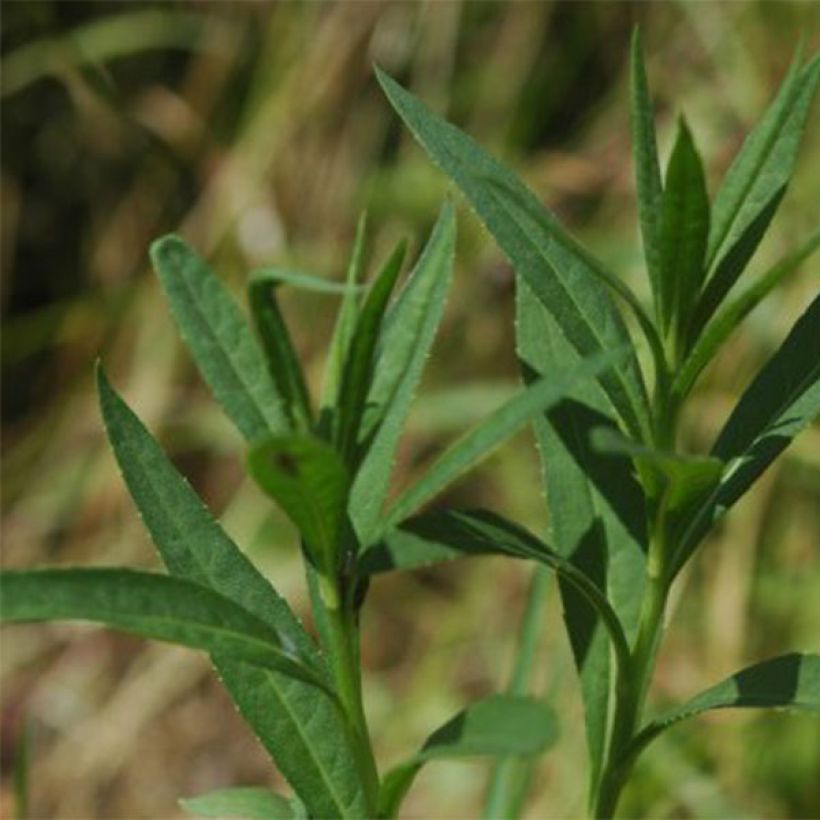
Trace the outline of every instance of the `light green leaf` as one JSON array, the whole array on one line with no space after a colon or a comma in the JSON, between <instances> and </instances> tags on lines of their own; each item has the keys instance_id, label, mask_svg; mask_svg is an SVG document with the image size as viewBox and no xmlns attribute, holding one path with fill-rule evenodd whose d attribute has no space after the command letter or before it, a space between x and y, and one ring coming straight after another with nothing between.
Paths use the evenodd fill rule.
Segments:
<instances>
[{"instance_id":1,"label":"light green leaf","mask_svg":"<svg viewBox=\"0 0 820 820\"><path fill-rule=\"evenodd\" d=\"M679 353L678 342L683 340L690 313L705 276L704 258L709 227L709 203L703 166L686 123L682 118L679 123L677 139L667 168L660 224L660 250L661 264L659 302L661 325L665 333L672 335L674 352Z\"/></svg>"},{"instance_id":2,"label":"light green leaf","mask_svg":"<svg viewBox=\"0 0 820 820\"><path fill-rule=\"evenodd\" d=\"M267 668L321 687L328 686L321 673L314 670L280 639L276 631L237 604L208 588L187 580L161 575L124 569L50 569L27 571L9 571L2 573L2 595L0 599L0 622L19 623L53 620L89 620L140 636L179 644L231 659Z\"/></svg>"},{"instance_id":3,"label":"light green leaf","mask_svg":"<svg viewBox=\"0 0 820 820\"><path fill-rule=\"evenodd\" d=\"M690 392L700 374L734 330L753 309L784 279L799 269L801 264L820 247L820 230L816 230L796 251L789 254L774 265L735 299L723 307L712 319L696 340L682 367L675 378L671 390L674 404L679 404Z\"/></svg>"},{"instance_id":4,"label":"light green leaf","mask_svg":"<svg viewBox=\"0 0 820 820\"><path fill-rule=\"evenodd\" d=\"M605 590L630 641L635 636L645 573L645 554L647 541L643 492L634 477L632 462L627 458L601 455L589 445L590 430L603 425L614 426L610 403L593 382L578 383L572 397L535 421L535 432L540 454L551 526L549 540L555 550ZM603 761L610 697L610 648L604 623L585 597L565 581L559 581L566 623L576 665L580 675L591 764L590 787L593 791ZM575 349L569 344L557 324L519 276L517 284L517 346L525 371L544 376L559 367L571 367L581 361Z\"/></svg>"},{"instance_id":5,"label":"light green leaf","mask_svg":"<svg viewBox=\"0 0 820 820\"><path fill-rule=\"evenodd\" d=\"M411 514L491 453L503 442L540 414L561 401L583 380L593 378L605 369L612 369L614 361L623 360L624 350L593 355L572 368L554 371L548 376L527 386L522 392L493 413L484 421L458 439L431 465L422 479L402 493L389 508L383 523L384 532Z\"/></svg>"},{"instance_id":6,"label":"light green leaf","mask_svg":"<svg viewBox=\"0 0 820 820\"><path fill-rule=\"evenodd\" d=\"M267 434L287 432L289 426L276 386L270 377L264 356L242 314L225 287L200 258L177 236L169 235L153 243L150 253L156 272L169 299L171 308L183 338L190 349L198 368L224 410L246 439L251 441Z\"/></svg>"},{"instance_id":7,"label":"light green leaf","mask_svg":"<svg viewBox=\"0 0 820 820\"><path fill-rule=\"evenodd\" d=\"M474 704L443 725L428 738L421 750L407 762L387 773L383 781L379 802L379 817L395 818L401 802L423 764L431 760L475 757L517 755L533 755L542 753L557 740L557 723L553 710L541 701L526 697L506 695L494 695Z\"/></svg>"},{"instance_id":8,"label":"light green leaf","mask_svg":"<svg viewBox=\"0 0 820 820\"><path fill-rule=\"evenodd\" d=\"M820 655L810 654L790 653L748 667L703 692L683 705L650 722L635 738L624 753L626 761L633 761L649 743L668 728L683 720L709 710L731 708L781 708L807 711L820 714Z\"/></svg>"},{"instance_id":9,"label":"light green leaf","mask_svg":"<svg viewBox=\"0 0 820 820\"><path fill-rule=\"evenodd\" d=\"M303 431L312 429L312 415L310 399L302 368L292 343L289 332L280 312L274 291L278 281L263 270L251 276L247 287L248 299L255 326L264 351L269 373L282 399L291 424Z\"/></svg>"},{"instance_id":10,"label":"light green leaf","mask_svg":"<svg viewBox=\"0 0 820 820\"><path fill-rule=\"evenodd\" d=\"M347 469L334 449L327 443L310 435L295 435L286 437L274 437L263 439L253 445L248 454L248 470L261 488L278 503L298 529L305 545L320 569L330 577L334 577L341 564L348 492L348 478Z\"/></svg>"},{"instance_id":11,"label":"light green leaf","mask_svg":"<svg viewBox=\"0 0 820 820\"><path fill-rule=\"evenodd\" d=\"M673 572L677 572L689 558L713 523L719 518L738 500L796 435L820 414L820 295L800 318L782 345L743 394L712 449L712 454L727 464L720 482L677 539L680 547L673 563Z\"/></svg>"},{"instance_id":12,"label":"light green leaf","mask_svg":"<svg viewBox=\"0 0 820 820\"><path fill-rule=\"evenodd\" d=\"M465 134L434 114L387 75L377 69L377 76L389 100L433 160L458 184L519 274L554 317L574 348L583 356L617 348L631 349L631 341L622 318L601 281L603 266L562 229L554 217L524 185ZM615 368L601 371L599 381L632 434L643 439L650 434L647 396L634 351ZM607 272L606 279L613 285L618 281Z\"/></svg>"},{"instance_id":13,"label":"light green leaf","mask_svg":"<svg viewBox=\"0 0 820 820\"><path fill-rule=\"evenodd\" d=\"M653 110L643 57L643 51L639 28L633 30L631 49L631 118L633 158L635 170L638 206L645 258L656 306L661 290L662 265L661 260L661 216L663 204L663 189L657 151Z\"/></svg>"},{"instance_id":14,"label":"light green leaf","mask_svg":"<svg viewBox=\"0 0 820 820\"><path fill-rule=\"evenodd\" d=\"M728 171L714 199L707 254L707 267L711 273L698 310L700 327L704 324L737 278L759 242L792 175L800 142L809 110L820 76L820 55L804 67L799 69L799 57L795 59L775 99L747 138Z\"/></svg>"},{"instance_id":15,"label":"light green leaf","mask_svg":"<svg viewBox=\"0 0 820 820\"><path fill-rule=\"evenodd\" d=\"M283 797L264 788L252 787L235 787L215 791L195 797L180 799L179 803L188 813L202 817L227 818L241 818L245 820L300 820L307 817L297 801Z\"/></svg>"},{"instance_id":16,"label":"light green leaf","mask_svg":"<svg viewBox=\"0 0 820 820\"><path fill-rule=\"evenodd\" d=\"M396 247L375 280L360 312L349 348L343 372L338 401L338 434L336 440L344 461L347 465L355 465L357 461L357 444L367 396L370 389L374 369L376 348L387 303L400 273L407 247L406 241L401 241Z\"/></svg>"},{"instance_id":17,"label":"light green leaf","mask_svg":"<svg viewBox=\"0 0 820 820\"><path fill-rule=\"evenodd\" d=\"M368 543L377 535L384 503L387 496L395 454L411 403L444 311L445 301L452 277L455 235L455 221L452 206L445 204L429 240L408 282L387 314L379 348L379 355L367 401L362 433L367 450L352 487L349 507L353 524L362 543Z\"/></svg>"},{"instance_id":18,"label":"light green leaf","mask_svg":"<svg viewBox=\"0 0 820 820\"><path fill-rule=\"evenodd\" d=\"M210 587L238 603L276 630L314 667L322 669L325 660L284 601L230 539L132 411L119 398L99 368L98 389L108 435L125 480L159 552L171 573ZM217 657L215 663L222 679L241 712L313 816L359 817L368 812L364 788L355 768L344 720L334 702L317 688L279 674Z\"/></svg>"},{"instance_id":19,"label":"light green leaf","mask_svg":"<svg viewBox=\"0 0 820 820\"><path fill-rule=\"evenodd\" d=\"M345 291L336 321L326 360L321 400L321 414L327 414L336 404L344 366L355 329L358 314L359 296L359 283L363 277L364 271L365 243L367 220L367 212L362 212L358 221L351 258L348 266L344 287Z\"/></svg>"},{"instance_id":20,"label":"light green leaf","mask_svg":"<svg viewBox=\"0 0 820 820\"><path fill-rule=\"evenodd\" d=\"M345 297L351 290L354 295L364 291L364 286L355 281L342 283L325 278L285 268L275 267L265 267L253 271L248 277L250 282L266 282L269 286L274 288L280 285L285 285L309 292L330 296Z\"/></svg>"}]
</instances>

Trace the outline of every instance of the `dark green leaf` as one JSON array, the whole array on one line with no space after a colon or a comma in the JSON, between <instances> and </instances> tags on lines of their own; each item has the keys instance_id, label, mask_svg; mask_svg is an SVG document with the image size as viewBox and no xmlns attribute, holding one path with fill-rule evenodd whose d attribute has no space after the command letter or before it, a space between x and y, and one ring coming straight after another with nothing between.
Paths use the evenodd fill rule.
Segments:
<instances>
[{"instance_id":1,"label":"dark green leaf","mask_svg":"<svg viewBox=\"0 0 820 820\"><path fill-rule=\"evenodd\" d=\"M278 503L299 530L306 547L314 558L317 566L329 577L335 577L341 563L348 490L348 477L346 468L337 453L328 443L307 434L263 439L252 446L248 455L249 472L264 491Z\"/></svg>"},{"instance_id":2,"label":"dark green leaf","mask_svg":"<svg viewBox=\"0 0 820 820\"><path fill-rule=\"evenodd\" d=\"M264 788L252 787L235 787L215 791L195 797L180 799L179 804L188 812L199 817L230 818L243 818L243 820L299 820L307 817L296 801L283 797Z\"/></svg>"},{"instance_id":3,"label":"dark green leaf","mask_svg":"<svg viewBox=\"0 0 820 820\"><path fill-rule=\"evenodd\" d=\"M606 592L629 638L634 638L645 573L646 530L643 492L633 476L633 466L628 458L607 456L594 451L588 442L591 429L604 425L614 426L610 404L594 383L578 384L572 398L535 421L535 432L541 458L551 529L549 539L557 551ZM590 785L594 788L604 754L610 694L610 649L605 626L591 603L566 581L560 581L564 615L575 661L580 673L591 762ZM517 304L517 347L526 372L545 376L558 367L572 367L580 358L554 321L519 276Z\"/></svg>"},{"instance_id":4,"label":"dark green leaf","mask_svg":"<svg viewBox=\"0 0 820 820\"><path fill-rule=\"evenodd\" d=\"M560 402L581 382L613 367L613 363L624 358L623 350L595 355L580 362L573 368L553 371L549 376L527 386L522 392L493 413L484 421L453 443L430 467L422 479L399 496L387 512L383 526L384 532L414 512L496 449L503 442L539 415Z\"/></svg>"},{"instance_id":5,"label":"dark green leaf","mask_svg":"<svg viewBox=\"0 0 820 820\"><path fill-rule=\"evenodd\" d=\"M401 241L394 250L377 277L359 314L343 371L338 403L338 448L346 464L353 464L356 459L356 448L367 396L370 389L373 372L376 348L387 303L400 273L407 246L406 241Z\"/></svg>"},{"instance_id":6,"label":"dark green leaf","mask_svg":"<svg viewBox=\"0 0 820 820\"><path fill-rule=\"evenodd\" d=\"M443 313L445 302L452 276L455 235L455 222L452 206L447 204L443 208L429 240L409 280L385 319L378 360L368 397L362 433L367 440L367 452L358 470L351 492L350 514L361 543L368 543L376 536L388 490L396 449L416 389Z\"/></svg>"},{"instance_id":7,"label":"dark green leaf","mask_svg":"<svg viewBox=\"0 0 820 820\"><path fill-rule=\"evenodd\" d=\"M313 670L291 649L284 645L276 631L237 604L208 588L187 580L157 574L121 569L48 569L28 571L10 571L2 573L2 595L0 599L0 622L17 623L53 620L85 620L97 622L122 631L203 650L209 653L267 668L321 687L328 687L321 673Z\"/></svg>"},{"instance_id":8,"label":"dark green leaf","mask_svg":"<svg viewBox=\"0 0 820 820\"><path fill-rule=\"evenodd\" d=\"M276 385L292 425L305 432L312 428L312 414L309 395L301 365L295 351L286 325L281 315L274 291L277 280L264 271L251 276L247 289L251 312L265 355L270 375Z\"/></svg>"},{"instance_id":9,"label":"dark green leaf","mask_svg":"<svg viewBox=\"0 0 820 820\"><path fill-rule=\"evenodd\" d=\"M205 264L179 237L168 235L151 246L151 259L168 298L182 336L189 347L200 371L224 410L246 439L251 441L265 435L286 432L289 427L276 386L270 377L264 356L243 316L226 289Z\"/></svg>"},{"instance_id":10,"label":"dark green leaf","mask_svg":"<svg viewBox=\"0 0 820 820\"><path fill-rule=\"evenodd\" d=\"M321 412L326 414L336 405L345 362L347 358L357 321L359 300L359 284L364 274L365 241L367 222L367 212L362 212L358 221L353 248L346 275L343 298L337 317L325 365L324 383L322 387Z\"/></svg>"},{"instance_id":11,"label":"dark green leaf","mask_svg":"<svg viewBox=\"0 0 820 820\"><path fill-rule=\"evenodd\" d=\"M661 288L661 218L663 198L663 190L657 151L653 110L644 63L640 33L637 26L633 33L631 48L631 117L633 157L635 169L638 206L645 258L656 306Z\"/></svg>"},{"instance_id":12,"label":"dark green leaf","mask_svg":"<svg viewBox=\"0 0 820 820\"><path fill-rule=\"evenodd\" d=\"M705 276L704 258L709 227L709 203L703 166L685 121L680 119L677 138L667 169L660 224L660 253L661 261L659 302L661 326L666 334L671 334L674 351L679 354L678 343L683 337L691 310Z\"/></svg>"},{"instance_id":13,"label":"dark green leaf","mask_svg":"<svg viewBox=\"0 0 820 820\"><path fill-rule=\"evenodd\" d=\"M695 716L709 710L731 708L782 708L808 711L820 714L820 655L789 653L748 667L703 692L683 705L650 722L635 738L625 752L627 759L634 759L649 743L666 729L687 718Z\"/></svg>"},{"instance_id":14,"label":"dark green leaf","mask_svg":"<svg viewBox=\"0 0 820 820\"><path fill-rule=\"evenodd\" d=\"M820 230L814 232L804 244L774 265L753 284L734 300L725 306L714 316L705 329L697 338L692 349L672 385L672 395L675 403L680 403L689 393L702 370L711 360L733 331L742 321L783 279L799 269L800 265L820 247Z\"/></svg>"},{"instance_id":15,"label":"dark green leaf","mask_svg":"<svg viewBox=\"0 0 820 820\"><path fill-rule=\"evenodd\" d=\"M719 484L686 527L678 540L680 546L672 570L676 573L689 558L713 523L725 513L747 490L800 431L820 414L820 296L818 296L799 320L779 349L744 393L712 448L712 455L722 460L727 466Z\"/></svg>"},{"instance_id":16,"label":"dark green leaf","mask_svg":"<svg viewBox=\"0 0 820 820\"><path fill-rule=\"evenodd\" d=\"M554 217L520 181L491 157L470 138L436 115L384 73L377 69L377 76L389 100L430 156L458 184L515 268L554 317L573 346L582 356L616 348L631 348L631 341L622 318L600 280L602 266L559 226ZM649 419L646 393L637 361L633 352L615 368L602 371L598 379L629 430L639 438L649 437ZM610 283L618 280L607 274Z\"/></svg>"},{"instance_id":17,"label":"dark green leaf","mask_svg":"<svg viewBox=\"0 0 820 820\"><path fill-rule=\"evenodd\" d=\"M474 704L446 723L430 736L420 751L405 763L389 772L384 778L379 803L379 817L395 817L400 804L422 765L431 760L482 756L533 755L545 751L557 739L557 723L552 709L541 701L525 697L505 695L494 695Z\"/></svg>"},{"instance_id":18,"label":"dark green leaf","mask_svg":"<svg viewBox=\"0 0 820 820\"><path fill-rule=\"evenodd\" d=\"M98 372L98 389L108 434L124 478L169 572L208 586L240 604L285 637L313 667L322 668L325 660L287 605L226 534L135 415L111 388L100 368ZM319 689L282 675L218 657L215 662L223 681L244 716L314 817L358 817L368 812L364 788L358 776L348 742L346 725L335 703Z\"/></svg>"}]
</instances>

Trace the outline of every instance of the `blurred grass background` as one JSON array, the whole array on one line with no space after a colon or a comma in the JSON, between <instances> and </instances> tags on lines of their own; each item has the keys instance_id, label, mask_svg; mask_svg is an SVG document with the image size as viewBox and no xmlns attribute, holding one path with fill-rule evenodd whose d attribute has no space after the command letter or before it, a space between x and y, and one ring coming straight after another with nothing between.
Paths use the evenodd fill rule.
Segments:
<instances>
[{"instance_id":1,"label":"blurred grass background","mask_svg":"<svg viewBox=\"0 0 820 820\"><path fill-rule=\"evenodd\" d=\"M150 239L175 229L201 250L238 293L248 269L272 262L340 278L360 208L369 208L374 261L402 234L420 246L449 187L398 124L374 82L370 63L376 61L514 166L572 228L644 295L629 149L626 63L631 26L643 25L665 159L676 115L684 109L708 164L711 190L779 83L801 34L818 47L819 3L353 2L232 3L52 2L2 3L2 173L3 561L7 567L76 563L157 566L106 445L92 387L92 363L100 355L114 381L232 533L304 615L306 603L292 529L242 477L242 442L210 402L178 340L145 256ZM30 816L61 818L179 817L176 798L231 784L278 784L278 777L200 655L84 627L52 624L3 632L3 816L12 816L12 765L27 717L31 727ZM655 703L680 700L749 662L793 648L817 650L820 619L820 430L806 432L732 514L682 583L656 682ZM363 618L367 705L382 763L395 762L467 701L506 684L529 569L510 562L485 560L376 581ZM819 817L820 732L810 717L734 713L705 718L669 733L642 762L622 806L624 814L658 817ZM458 277L402 451L399 470L405 482L457 431L488 412L515 387L512 272L459 198ZM817 290L816 260L752 316L705 376L685 422L685 440L706 449L742 389ZM562 739L540 768L527 816L565 817L583 814L585 765L581 711L558 606L553 595L536 686L551 697L564 721ZM543 532L545 522L531 440L522 435L452 491L449 501L492 506ZM814 108L794 183L750 273L754 275L816 227L820 186L820 142ZM406 817L478 817L487 766L461 763L432 765L421 775L405 806ZM285 311L314 388L318 385L335 305L328 297L290 292Z\"/></svg>"}]
</instances>

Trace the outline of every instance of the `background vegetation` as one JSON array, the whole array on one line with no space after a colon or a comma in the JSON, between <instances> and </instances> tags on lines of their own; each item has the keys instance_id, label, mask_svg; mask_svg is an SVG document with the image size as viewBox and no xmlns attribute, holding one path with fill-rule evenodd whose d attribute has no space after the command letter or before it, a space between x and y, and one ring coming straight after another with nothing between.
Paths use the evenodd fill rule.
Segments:
<instances>
[{"instance_id":1,"label":"background vegetation","mask_svg":"<svg viewBox=\"0 0 820 820\"><path fill-rule=\"evenodd\" d=\"M101 354L111 377L240 543L262 562L290 601L304 593L290 524L241 475L242 444L207 397L178 341L145 255L149 240L172 229L183 233L237 289L250 268L272 262L340 278L360 208L368 207L377 253L403 234L419 245L448 186L404 132L375 85L370 62L378 62L516 168L572 228L637 287L643 286L629 149L626 77L629 31L636 21L643 27L665 158L678 111L685 110L714 182L777 86L801 34L818 48L819 3L613 3L393 2L234 3L55 2L3 3L2 68L3 561L8 568L50 563L153 565L154 558L104 440L92 386L92 361ZM3 635L3 816L10 815L12 766L28 721L31 731L32 817L173 817L177 797L225 785L275 782L267 757L233 711L202 656L86 627L22 627ZM735 511L680 586L672 634L658 667L657 700L680 700L748 662L792 648L816 650L820 617L820 429L806 432ZM529 570L504 560L487 559L375 582L365 613L366 701L383 759L399 759L461 704L505 685ZM640 765L622 811L653 816L820 816L820 736L810 719L762 713L711 716L670 733ZM482 417L515 388L512 273L482 229L458 198L460 235L455 289L403 450L402 467L408 477L469 421ZM748 320L705 378L684 431L693 448L706 447L741 389L817 290L816 260ZM529 811L531 817L579 815L584 805L582 716L556 598L552 596L537 683L565 718L560 747L544 760ZM448 497L509 512L542 532L546 524L531 441L523 435ZM754 266L759 271L816 227L820 142L816 109L807 130L796 179ZM407 817L478 815L486 765L454 763L426 769L407 802ZM284 308L314 387L335 306L325 297L291 292Z\"/></svg>"}]
</instances>

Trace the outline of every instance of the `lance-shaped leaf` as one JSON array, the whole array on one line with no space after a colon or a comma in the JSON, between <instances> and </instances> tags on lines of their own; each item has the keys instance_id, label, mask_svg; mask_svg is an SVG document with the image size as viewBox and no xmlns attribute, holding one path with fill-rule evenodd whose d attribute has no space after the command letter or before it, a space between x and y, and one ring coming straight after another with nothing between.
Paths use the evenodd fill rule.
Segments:
<instances>
[{"instance_id":1,"label":"lance-shaped leaf","mask_svg":"<svg viewBox=\"0 0 820 820\"><path fill-rule=\"evenodd\" d=\"M287 798L263 788L255 787L235 787L215 791L194 797L179 800L180 805L190 814L201 817L226 818L242 818L242 820L306 820L307 816L298 800Z\"/></svg>"},{"instance_id":2,"label":"lance-shaped leaf","mask_svg":"<svg viewBox=\"0 0 820 820\"><path fill-rule=\"evenodd\" d=\"M167 295L182 337L190 349L199 370L225 412L247 440L251 441L265 435L287 431L289 426L276 385L270 377L264 356L240 310L224 286L203 261L178 236L168 235L151 246L151 258L158 276Z\"/></svg>"},{"instance_id":3,"label":"lance-shaped leaf","mask_svg":"<svg viewBox=\"0 0 820 820\"><path fill-rule=\"evenodd\" d=\"M457 183L516 270L554 317L575 349L584 356L615 348L631 347L631 340L621 316L600 279L604 275L612 286L618 287L617 279L602 272L603 266L562 229L554 217L522 183L465 134L428 110L423 104L378 68L377 76L389 100L433 160ZM649 420L646 393L634 350L617 367L600 372L599 381L632 434L640 438L649 437Z\"/></svg>"},{"instance_id":4,"label":"lance-shaped leaf","mask_svg":"<svg viewBox=\"0 0 820 820\"><path fill-rule=\"evenodd\" d=\"M56 620L83 620L97 622L116 629L148 638L179 644L224 657L266 668L320 687L328 686L321 672L314 670L293 651L287 649L274 629L232 601L208 588L187 580L151 573L120 569L54 569L3 572L0 578L3 593L0 597L0 623L19 623Z\"/></svg>"},{"instance_id":5,"label":"lance-shaped leaf","mask_svg":"<svg viewBox=\"0 0 820 820\"><path fill-rule=\"evenodd\" d=\"M347 469L336 452L328 443L309 435L265 438L252 446L248 455L249 471L261 488L278 503L299 530L304 543L320 569L334 577L340 563L348 493L348 478Z\"/></svg>"},{"instance_id":6,"label":"lance-shaped leaf","mask_svg":"<svg viewBox=\"0 0 820 820\"><path fill-rule=\"evenodd\" d=\"M633 33L631 47L631 113L632 147L635 171L638 207L645 259L654 297L657 303L661 289L661 217L663 202L663 189L657 152L653 110L645 68L640 33L637 26Z\"/></svg>"},{"instance_id":7,"label":"lance-shaped leaf","mask_svg":"<svg viewBox=\"0 0 820 820\"><path fill-rule=\"evenodd\" d=\"M673 572L677 572L689 558L713 523L725 513L747 490L800 431L810 424L820 412L820 295L797 322L785 341L744 393L712 448L712 454L727 464L719 484L682 532L678 541L680 547L673 564Z\"/></svg>"},{"instance_id":8,"label":"lance-shaped leaf","mask_svg":"<svg viewBox=\"0 0 820 820\"><path fill-rule=\"evenodd\" d=\"M790 653L748 667L701 693L683 705L655 719L640 731L624 752L624 762L632 762L648 744L665 730L685 719L710 710L732 708L778 708L807 711L820 715L820 655L810 654Z\"/></svg>"},{"instance_id":9,"label":"lance-shaped leaf","mask_svg":"<svg viewBox=\"0 0 820 820\"><path fill-rule=\"evenodd\" d=\"M698 336L682 367L676 376L671 389L674 404L678 404L688 395L700 374L735 329L752 310L784 279L799 269L802 263L820 247L820 230L817 230L797 249L776 263L735 299L724 306L712 319L706 327Z\"/></svg>"},{"instance_id":10,"label":"lance-shaped leaf","mask_svg":"<svg viewBox=\"0 0 820 820\"><path fill-rule=\"evenodd\" d=\"M799 57L795 59L776 97L759 122L746 139L740 151L730 167L714 199L706 260L710 278L698 309L697 326L692 330L702 327L741 273L760 241L775 212L793 172L800 142L813 97L820 79L820 55L804 67L799 69Z\"/></svg>"},{"instance_id":11,"label":"lance-shaped leaf","mask_svg":"<svg viewBox=\"0 0 820 820\"><path fill-rule=\"evenodd\" d=\"M354 464L360 428L373 373L375 353L381 327L388 301L400 273L407 246L406 241L401 241L395 248L374 282L358 317L354 333L350 343L339 392L337 441L339 450L346 464Z\"/></svg>"},{"instance_id":12,"label":"lance-shaped leaf","mask_svg":"<svg viewBox=\"0 0 820 820\"><path fill-rule=\"evenodd\" d=\"M321 413L329 412L336 404L344 366L355 329L358 314L359 296L359 282L363 279L365 263L365 243L367 220L366 212L362 212L358 221L353 248L346 275L344 287L344 295L340 306L326 360L321 399Z\"/></svg>"},{"instance_id":13,"label":"lance-shaped leaf","mask_svg":"<svg viewBox=\"0 0 820 820\"><path fill-rule=\"evenodd\" d=\"M389 488L389 483L398 442L427 358L444 311L445 301L452 277L455 235L455 221L452 205L445 204L428 242L408 282L387 315L380 343L378 360L368 397L361 435L366 441L367 452L359 468L352 488L349 507L353 524L362 543L369 543L377 534L383 507Z\"/></svg>"},{"instance_id":14,"label":"lance-shaped leaf","mask_svg":"<svg viewBox=\"0 0 820 820\"><path fill-rule=\"evenodd\" d=\"M709 224L709 203L703 166L686 123L682 118L679 123L677 139L667 168L660 225L660 252L661 264L659 302L661 326L667 334L672 331L676 346L686 327L691 310L705 276L704 258Z\"/></svg>"},{"instance_id":15,"label":"lance-shaped leaf","mask_svg":"<svg viewBox=\"0 0 820 820\"><path fill-rule=\"evenodd\" d=\"M454 442L428 469L422 478L398 497L387 512L382 531L389 529L411 514L491 453L502 443L538 416L567 397L579 382L595 377L603 370L612 368L613 362L623 359L624 350L593 355L570 369L557 370L529 385L515 397L500 407L485 420Z\"/></svg>"},{"instance_id":16,"label":"lance-shaped leaf","mask_svg":"<svg viewBox=\"0 0 820 820\"><path fill-rule=\"evenodd\" d=\"M208 586L237 602L272 627L314 667L322 668L325 661L288 606L227 535L142 424L111 387L100 368L98 372L98 388L109 439L129 489L162 558L171 573ZM368 812L364 788L356 770L344 720L334 702L319 689L288 677L223 658L215 658L217 670L241 712L295 790L303 796L309 812L316 817L359 817Z\"/></svg>"},{"instance_id":17,"label":"lance-shaped leaf","mask_svg":"<svg viewBox=\"0 0 820 820\"><path fill-rule=\"evenodd\" d=\"M307 431L312 427L312 414L309 395L301 365L292 343L291 338L278 306L274 289L279 283L274 271L265 270L254 273L250 278L247 289L251 312L265 355L270 375L276 385L291 423L300 430Z\"/></svg>"},{"instance_id":18,"label":"lance-shaped leaf","mask_svg":"<svg viewBox=\"0 0 820 820\"><path fill-rule=\"evenodd\" d=\"M553 710L544 702L528 697L505 695L494 695L472 705L443 725L430 736L420 751L405 763L388 772L383 781L379 801L379 817L394 818L402 801L421 767L430 760L478 757L495 757L511 755L535 755L543 752L557 740L557 723Z\"/></svg>"},{"instance_id":19,"label":"lance-shaped leaf","mask_svg":"<svg viewBox=\"0 0 820 820\"><path fill-rule=\"evenodd\" d=\"M555 550L596 582L607 594L630 641L637 627L639 603L644 585L645 551L647 542L643 493L634 476L630 459L597 453L589 444L590 430L600 426L614 426L610 403L593 382L578 383L572 397L535 421L535 434L540 453L551 526L549 540ZM581 683L591 764L590 785L594 790L604 755L610 693L610 649L604 624L588 600L564 580L560 582L565 621ZM519 276L517 284L517 348L526 372L544 376L558 367L571 367L580 360L554 320Z\"/></svg>"}]
</instances>

